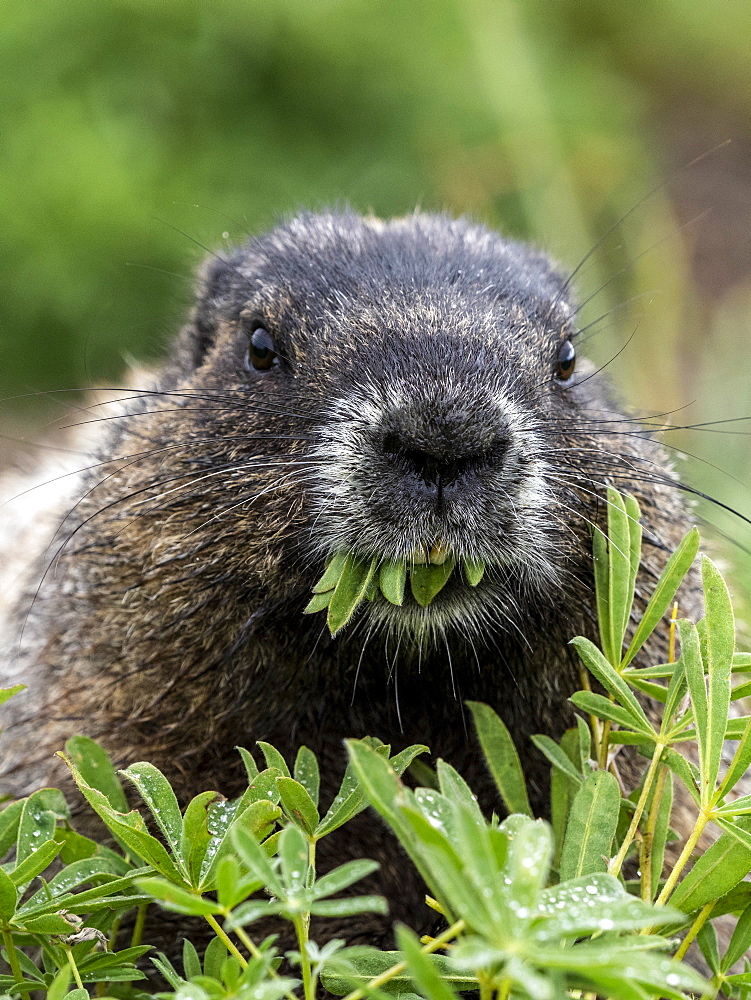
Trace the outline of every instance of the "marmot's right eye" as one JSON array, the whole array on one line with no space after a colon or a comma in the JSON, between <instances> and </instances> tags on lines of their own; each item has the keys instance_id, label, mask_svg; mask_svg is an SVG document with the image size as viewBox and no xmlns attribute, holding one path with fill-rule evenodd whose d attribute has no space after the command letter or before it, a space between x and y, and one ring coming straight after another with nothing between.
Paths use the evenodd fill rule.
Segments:
<instances>
[{"instance_id":1,"label":"marmot's right eye","mask_svg":"<svg viewBox=\"0 0 751 1000\"><path fill-rule=\"evenodd\" d=\"M260 326L255 328L250 336L247 357L247 365L259 371L269 370L273 365L277 357L274 340L265 328Z\"/></svg>"}]
</instances>

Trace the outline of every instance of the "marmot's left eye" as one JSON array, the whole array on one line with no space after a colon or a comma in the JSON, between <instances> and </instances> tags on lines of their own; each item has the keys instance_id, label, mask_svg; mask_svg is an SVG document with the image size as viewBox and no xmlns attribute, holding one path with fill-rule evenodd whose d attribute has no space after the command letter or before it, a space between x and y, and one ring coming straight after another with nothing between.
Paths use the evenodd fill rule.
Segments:
<instances>
[{"instance_id":1,"label":"marmot's left eye","mask_svg":"<svg viewBox=\"0 0 751 1000\"><path fill-rule=\"evenodd\" d=\"M568 381L574 373L576 364L576 351L571 341L565 341L559 350L556 363L556 378L562 382Z\"/></svg>"},{"instance_id":2,"label":"marmot's left eye","mask_svg":"<svg viewBox=\"0 0 751 1000\"><path fill-rule=\"evenodd\" d=\"M260 326L255 328L250 336L246 363L254 369L260 371L269 370L273 365L277 357L274 340L265 328Z\"/></svg>"}]
</instances>

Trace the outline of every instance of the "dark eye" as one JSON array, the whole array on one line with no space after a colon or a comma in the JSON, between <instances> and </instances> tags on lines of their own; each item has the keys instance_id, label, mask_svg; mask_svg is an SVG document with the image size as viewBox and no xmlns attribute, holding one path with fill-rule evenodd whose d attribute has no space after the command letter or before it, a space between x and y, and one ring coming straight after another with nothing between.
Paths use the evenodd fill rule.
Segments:
<instances>
[{"instance_id":1,"label":"dark eye","mask_svg":"<svg viewBox=\"0 0 751 1000\"><path fill-rule=\"evenodd\" d=\"M247 365L259 371L267 371L274 365L277 355L273 338L265 328L260 326L255 328L249 338L249 343L247 355Z\"/></svg>"},{"instance_id":2,"label":"dark eye","mask_svg":"<svg viewBox=\"0 0 751 1000\"><path fill-rule=\"evenodd\" d=\"M555 377L562 382L568 381L574 373L576 365L576 351L571 341L567 341L562 344L559 350L556 363L556 370Z\"/></svg>"}]
</instances>

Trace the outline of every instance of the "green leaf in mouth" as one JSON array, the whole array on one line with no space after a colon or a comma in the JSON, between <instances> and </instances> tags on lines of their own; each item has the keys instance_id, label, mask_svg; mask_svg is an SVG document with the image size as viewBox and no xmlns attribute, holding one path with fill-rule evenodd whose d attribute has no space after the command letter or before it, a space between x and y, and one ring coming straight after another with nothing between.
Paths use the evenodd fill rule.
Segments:
<instances>
[{"instance_id":1,"label":"green leaf in mouth","mask_svg":"<svg viewBox=\"0 0 751 1000\"><path fill-rule=\"evenodd\" d=\"M454 559L448 558L442 563L437 565L432 564L416 565L410 568L410 584L412 593L416 601L423 607L427 607L446 584L453 570L455 563Z\"/></svg>"},{"instance_id":2,"label":"green leaf in mouth","mask_svg":"<svg viewBox=\"0 0 751 1000\"><path fill-rule=\"evenodd\" d=\"M379 561L377 556L367 559L345 551L338 551L331 556L322 575L313 588L313 595L303 612L309 615L328 609L327 620L331 634L335 635L349 622L361 602L374 600L380 593L391 605L402 606L404 602L408 575L412 596L421 607L428 607L448 581L456 564L456 560L442 543L436 543L431 547L416 548L409 559ZM482 560L462 557L463 578L469 586L476 587L484 576L485 564Z\"/></svg>"},{"instance_id":3,"label":"green leaf in mouth","mask_svg":"<svg viewBox=\"0 0 751 1000\"><path fill-rule=\"evenodd\" d=\"M392 604L398 606L403 604L405 592L407 568L403 561L388 560L380 566L379 581L381 593Z\"/></svg>"}]
</instances>

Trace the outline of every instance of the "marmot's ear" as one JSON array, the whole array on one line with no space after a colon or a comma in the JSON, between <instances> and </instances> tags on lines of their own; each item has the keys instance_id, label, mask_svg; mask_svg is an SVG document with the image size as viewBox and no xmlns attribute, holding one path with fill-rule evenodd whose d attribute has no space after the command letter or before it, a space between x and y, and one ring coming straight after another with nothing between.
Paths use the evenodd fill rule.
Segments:
<instances>
[{"instance_id":1,"label":"marmot's ear","mask_svg":"<svg viewBox=\"0 0 751 1000\"><path fill-rule=\"evenodd\" d=\"M218 253L212 255L204 262L199 270L197 279L196 300L189 325L182 336L189 342L185 345L189 350L192 367L198 367L213 344L215 339L218 323L222 315L226 314L232 295L233 284L237 283L237 271L232 261Z\"/></svg>"}]
</instances>

